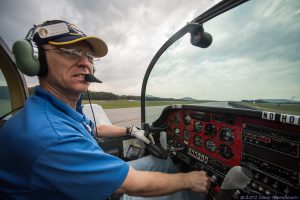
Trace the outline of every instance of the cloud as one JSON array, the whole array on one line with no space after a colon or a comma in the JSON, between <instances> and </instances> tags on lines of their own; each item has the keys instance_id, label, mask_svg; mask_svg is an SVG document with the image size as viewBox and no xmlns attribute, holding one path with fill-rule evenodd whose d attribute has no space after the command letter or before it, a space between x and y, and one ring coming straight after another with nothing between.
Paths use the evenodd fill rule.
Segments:
<instances>
[{"instance_id":1,"label":"cloud","mask_svg":"<svg viewBox=\"0 0 300 200\"><path fill-rule=\"evenodd\" d=\"M197 48L190 45L188 34L177 42L176 46L167 50L167 51L158 62L150 76L147 89L147 94L157 96L179 98L187 96L199 99L234 100L265 98L284 98L289 99L293 96L300 94L300 58L299 54L300 48L300 43L298 38L300 34L300 29L299 25L300 13L299 14L300 3L296 1L289 1L293 4L287 4L283 1L263 1L250 1L239 7L213 19L204 25L205 30L211 33L214 39L212 45L206 49Z\"/></svg>"},{"instance_id":2,"label":"cloud","mask_svg":"<svg viewBox=\"0 0 300 200\"><path fill-rule=\"evenodd\" d=\"M109 53L97 65L96 76L103 80L104 84L100 85L92 85L92 89L111 92L118 94L129 94L140 95L142 80L147 67L156 52L167 39L189 21L219 1L208 0L204 1L191 0L189 1L173 0L155 1L148 1L128 0L124 1L112 0L108 1L88 0L49 0L45 1L33 0L22 1L12 0L2 0L0 11L0 35L10 47L16 40L24 38L30 27L34 24L39 24L46 20L57 19L62 19L74 23L88 35L95 35L105 40L109 48ZM29 85L36 84L38 79L25 77Z\"/></svg>"},{"instance_id":3,"label":"cloud","mask_svg":"<svg viewBox=\"0 0 300 200\"><path fill-rule=\"evenodd\" d=\"M158 96L179 98L189 96L200 99L233 100L239 100L247 98L289 98L300 93L299 62L300 43L298 39L300 32L300 26L298 22L300 17L300 1L291 1L287 2L279 0L274 1L250 1L205 23L203 28L213 35L213 43L209 48L203 49L192 46L189 42L190 38L189 33L171 47L167 51L158 61L149 79L147 94ZM219 1L201 1L194 0L186 1L177 0L149 1L127 0L122 1L114 0L107 1L85 0L58 0L48 1L30 0L26 1L2 0L0 10L0 34L9 46L18 39L23 38L30 27L34 24L38 24L48 19L62 19L74 23L89 35L95 35L105 40L109 48L108 55L100 60L96 67L96 75L105 83L101 84L91 84L91 89L129 95L140 95L142 81L146 70L152 58L165 41L188 22ZM26 78L29 85L37 82L36 78Z\"/></svg>"}]
</instances>

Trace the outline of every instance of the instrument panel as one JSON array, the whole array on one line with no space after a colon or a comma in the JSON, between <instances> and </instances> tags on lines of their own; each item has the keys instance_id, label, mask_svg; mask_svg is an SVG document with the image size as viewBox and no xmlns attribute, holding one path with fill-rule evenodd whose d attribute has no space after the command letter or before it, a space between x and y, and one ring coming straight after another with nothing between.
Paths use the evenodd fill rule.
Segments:
<instances>
[{"instance_id":1,"label":"instrument panel","mask_svg":"<svg viewBox=\"0 0 300 200\"><path fill-rule=\"evenodd\" d=\"M169 115L166 121L169 127L168 132L168 141L170 146L180 146L184 144L194 150L201 152L210 157L221 161L226 165L233 166L240 163L241 147L241 127L242 127L241 120L232 115L218 114L214 114L205 112L186 110L182 111L176 111Z\"/></svg>"},{"instance_id":2,"label":"instrument panel","mask_svg":"<svg viewBox=\"0 0 300 200\"><path fill-rule=\"evenodd\" d=\"M165 109L159 119L153 123L153 127L166 127L168 149L173 160L179 162L186 171L195 170L204 170L215 180L211 187L208 199L214 199L215 195L220 191L220 187L227 172L234 166L242 166L247 168L253 173L254 177L248 185L245 191L256 194L271 195L299 195L300 185L299 171L300 171L299 151L300 147L300 126L279 122L280 114L276 114L276 120L272 120L264 119L265 112L226 108L215 108L195 106L183 106L179 108L175 108L170 106Z\"/></svg>"}]
</instances>

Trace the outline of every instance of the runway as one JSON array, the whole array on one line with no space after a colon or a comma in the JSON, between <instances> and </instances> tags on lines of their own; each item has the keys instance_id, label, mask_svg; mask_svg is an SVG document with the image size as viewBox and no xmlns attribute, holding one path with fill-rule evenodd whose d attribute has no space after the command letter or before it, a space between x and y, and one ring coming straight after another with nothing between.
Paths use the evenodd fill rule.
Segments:
<instances>
[{"instance_id":1,"label":"runway","mask_svg":"<svg viewBox=\"0 0 300 200\"><path fill-rule=\"evenodd\" d=\"M112 124L125 127L135 125L133 126L140 127L141 127L141 108L139 107L132 107L134 108L129 108L111 109L106 109L104 110L110 120L111 120Z\"/></svg>"},{"instance_id":2,"label":"runway","mask_svg":"<svg viewBox=\"0 0 300 200\"><path fill-rule=\"evenodd\" d=\"M139 107L134 107L132 108L109 109L104 110L108 117L112 123L112 124L125 127L134 125L138 127L141 127L141 108ZM146 122L151 123L157 119L160 115L165 106L153 106L151 107L146 107ZM223 102L209 102L198 104L199 105L205 106L224 107L231 107L226 100Z\"/></svg>"}]
</instances>

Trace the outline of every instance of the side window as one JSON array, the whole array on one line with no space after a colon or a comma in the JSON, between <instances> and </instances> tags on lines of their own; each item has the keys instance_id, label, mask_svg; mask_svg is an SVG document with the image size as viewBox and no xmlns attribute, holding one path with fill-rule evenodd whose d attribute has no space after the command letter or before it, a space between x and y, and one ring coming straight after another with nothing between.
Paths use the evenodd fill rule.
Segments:
<instances>
[{"instance_id":1,"label":"side window","mask_svg":"<svg viewBox=\"0 0 300 200\"><path fill-rule=\"evenodd\" d=\"M1 69L0 70L0 117L3 116L8 113L11 112L12 107L11 104L11 100L8 88L7 82L5 78Z\"/></svg>"}]
</instances>

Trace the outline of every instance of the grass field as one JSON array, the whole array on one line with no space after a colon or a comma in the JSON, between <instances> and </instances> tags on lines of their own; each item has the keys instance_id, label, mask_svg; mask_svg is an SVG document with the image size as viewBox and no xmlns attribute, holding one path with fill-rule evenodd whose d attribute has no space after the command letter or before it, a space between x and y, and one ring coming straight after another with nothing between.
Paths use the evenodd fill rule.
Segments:
<instances>
[{"instance_id":1,"label":"grass field","mask_svg":"<svg viewBox=\"0 0 300 200\"><path fill-rule=\"evenodd\" d=\"M300 115L300 104L282 104L262 103L255 103L257 104L249 103L244 103L244 102L240 104L242 104L260 110L268 111L273 112L289 114ZM93 100L92 102L100 105L105 109L125 108L136 107L140 107L140 101L117 100L116 100ZM148 101L147 103L146 101L146 106L159 106L177 104L191 104L198 103L200 102L188 101ZM82 103L86 104L89 102L86 100Z\"/></svg>"},{"instance_id":2,"label":"grass field","mask_svg":"<svg viewBox=\"0 0 300 200\"><path fill-rule=\"evenodd\" d=\"M255 103L257 104L241 102L243 103L240 104L244 105L260 110L268 111L273 112L289 114L300 115L300 104L283 104L261 103ZM136 107L140 107L140 101L117 100L93 100L92 103L95 103L100 105L105 109L125 108ZM190 101L148 101L147 103L146 101L146 106L159 106L177 104L191 104L198 103L200 102ZM9 101L1 101L0 104L0 116L10 111L11 110L10 103ZM85 99L82 103L86 104L89 102Z\"/></svg>"},{"instance_id":3,"label":"grass field","mask_svg":"<svg viewBox=\"0 0 300 200\"><path fill-rule=\"evenodd\" d=\"M98 104L102 106L104 108L102 109L106 109L123 108L138 107L140 106L140 102L139 101L135 101L119 100L92 100L92 103ZM83 101L84 104L88 104L89 102L86 100Z\"/></svg>"},{"instance_id":4,"label":"grass field","mask_svg":"<svg viewBox=\"0 0 300 200\"><path fill-rule=\"evenodd\" d=\"M139 107L141 106L140 101L136 101L120 100L106 100L108 101L102 100L93 100L92 103L95 103L100 105L104 108L102 109L109 109L122 108ZM146 106L159 106L177 104L183 104L183 102L181 101L148 101L147 103L146 101ZM185 101L184 104L189 104L196 103L192 101L188 102ZM88 102L86 99L82 102L85 104L89 103Z\"/></svg>"},{"instance_id":5,"label":"grass field","mask_svg":"<svg viewBox=\"0 0 300 200\"><path fill-rule=\"evenodd\" d=\"M11 104L9 100L0 100L0 116L4 115L11 111Z\"/></svg>"},{"instance_id":6,"label":"grass field","mask_svg":"<svg viewBox=\"0 0 300 200\"><path fill-rule=\"evenodd\" d=\"M241 104L255 108L255 109L267 111L280 113L289 114L300 115L300 104L283 104L265 103L254 103L256 104L251 103L247 103L243 102Z\"/></svg>"}]
</instances>

